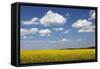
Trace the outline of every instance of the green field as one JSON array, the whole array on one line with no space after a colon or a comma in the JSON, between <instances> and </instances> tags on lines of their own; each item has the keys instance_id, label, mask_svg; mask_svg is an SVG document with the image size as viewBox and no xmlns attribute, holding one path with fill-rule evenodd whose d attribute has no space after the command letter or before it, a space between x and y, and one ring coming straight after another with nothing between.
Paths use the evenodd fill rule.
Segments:
<instances>
[{"instance_id":1,"label":"green field","mask_svg":"<svg viewBox=\"0 0 100 69\"><path fill-rule=\"evenodd\" d=\"M21 50L20 57L20 62L21 64L34 63L49 62L58 62L69 61L73 61L88 60L94 60L95 58L95 49L68 49L64 50Z\"/></svg>"}]
</instances>

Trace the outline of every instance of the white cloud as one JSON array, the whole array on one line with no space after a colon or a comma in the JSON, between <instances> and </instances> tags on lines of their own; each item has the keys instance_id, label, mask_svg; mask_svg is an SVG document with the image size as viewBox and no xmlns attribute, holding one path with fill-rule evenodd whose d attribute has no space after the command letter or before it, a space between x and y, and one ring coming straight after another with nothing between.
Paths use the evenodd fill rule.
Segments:
<instances>
[{"instance_id":1,"label":"white cloud","mask_svg":"<svg viewBox=\"0 0 100 69\"><path fill-rule=\"evenodd\" d=\"M54 28L51 30L57 31L61 31L65 30L61 27L59 28Z\"/></svg>"},{"instance_id":2,"label":"white cloud","mask_svg":"<svg viewBox=\"0 0 100 69\"><path fill-rule=\"evenodd\" d=\"M60 41L67 42L65 41L70 41L64 38Z\"/></svg>"},{"instance_id":3,"label":"white cloud","mask_svg":"<svg viewBox=\"0 0 100 69\"><path fill-rule=\"evenodd\" d=\"M21 38L26 39L32 39L34 37L30 36L24 35L22 36L21 37Z\"/></svg>"},{"instance_id":4,"label":"white cloud","mask_svg":"<svg viewBox=\"0 0 100 69\"><path fill-rule=\"evenodd\" d=\"M20 32L21 30L21 36L24 36L30 34L34 34L38 32L38 28L34 28L28 29L21 28Z\"/></svg>"},{"instance_id":5,"label":"white cloud","mask_svg":"<svg viewBox=\"0 0 100 69\"><path fill-rule=\"evenodd\" d=\"M29 20L23 21L22 20L22 24L27 25L34 24L38 24L39 22L39 18L35 17Z\"/></svg>"},{"instance_id":6,"label":"white cloud","mask_svg":"<svg viewBox=\"0 0 100 69\"><path fill-rule=\"evenodd\" d=\"M21 38L27 39L26 38L28 37L25 35L29 34L29 30L27 29L25 29L21 28L20 30L21 34Z\"/></svg>"},{"instance_id":7,"label":"white cloud","mask_svg":"<svg viewBox=\"0 0 100 69\"><path fill-rule=\"evenodd\" d=\"M49 10L40 20L40 23L45 26L56 25L62 25L66 22L66 18L62 15L58 13L52 12L54 11Z\"/></svg>"},{"instance_id":8,"label":"white cloud","mask_svg":"<svg viewBox=\"0 0 100 69\"><path fill-rule=\"evenodd\" d=\"M41 36L51 36L49 35L53 32L51 30L47 29L42 29L44 30L39 30L40 37Z\"/></svg>"},{"instance_id":9,"label":"white cloud","mask_svg":"<svg viewBox=\"0 0 100 69\"><path fill-rule=\"evenodd\" d=\"M34 33L33 34L38 32L39 31L38 28L31 28L30 31L30 33Z\"/></svg>"},{"instance_id":10,"label":"white cloud","mask_svg":"<svg viewBox=\"0 0 100 69\"><path fill-rule=\"evenodd\" d=\"M90 14L90 17L87 19L90 20L95 19L95 10L91 10L89 14Z\"/></svg>"},{"instance_id":11,"label":"white cloud","mask_svg":"<svg viewBox=\"0 0 100 69\"><path fill-rule=\"evenodd\" d=\"M95 26L86 26L86 27L79 29L78 32L94 32L95 30Z\"/></svg>"},{"instance_id":12,"label":"white cloud","mask_svg":"<svg viewBox=\"0 0 100 69\"><path fill-rule=\"evenodd\" d=\"M36 24L40 24L45 26L58 25L62 25L66 22L66 18L62 15L58 13L52 12L54 11L49 10L46 14L39 19L38 17L34 17L29 20L23 21L21 21L22 24L27 25Z\"/></svg>"},{"instance_id":13,"label":"white cloud","mask_svg":"<svg viewBox=\"0 0 100 69\"><path fill-rule=\"evenodd\" d=\"M80 19L78 20L72 24L72 27L78 29L78 32L94 32L95 31L95 27L92 22L89 21L85 19L81 20L83 19Z\"/></svg>"},{"instance_id":14,"label":"white cloud","mask_svg":"<svg viewBox=\"0 0 100 69\"><path fill-rule=\"evenodd\" d=\"M38 28L34 28L28 29L21 28L21 37L25 38L29 37L30 38L32 37L28 36L28 35L32 34L30 35L35 34L39 34L41 36L51 36L49 35L53 32L52 31L48 29L44 29L40 30Z\"/></svg>"},{"instance_id":15,"label":"white cloud","mask_svg":"<svg viewBox=\"0 0 100 69\"><path fill-rule=\"evenodd\" d=\"M29 33L29 31L30 30L26 29L21 28L20 30L21 32L21 36L23 36Z\"/></svg>"},{"instance_id":16,"label":"white cloud","mask_svg":"<svg viewBox=\"0 0 100 69\"><path fill-rule=\"evenodd\" d=\"M72 24L72 27L77 28L75 29L80 28L92 25L92 22L88 21L85 19L81 20L83 19L80 19L78 20Z\"/></svg>"}]
</instances>

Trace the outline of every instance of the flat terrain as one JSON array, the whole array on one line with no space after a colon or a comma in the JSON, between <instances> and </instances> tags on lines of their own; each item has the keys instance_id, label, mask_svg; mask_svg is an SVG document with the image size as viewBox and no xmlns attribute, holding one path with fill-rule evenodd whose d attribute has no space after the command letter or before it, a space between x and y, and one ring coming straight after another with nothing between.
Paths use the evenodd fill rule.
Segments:
<instances>
[{"instance_id":1,"label":"flat terrain","mask_svg":"<svg viewBox=\"0 0 100 69\"><path fill-rule=\"evenodd\" d=\"M58 62L69 61L73 61L88 60L94 60L95 58L95 49L67 49L65 50L21 50L20 57L21 58L20 61L21 64L34 63L49 62Z\"/></svg>"}]
</instances>

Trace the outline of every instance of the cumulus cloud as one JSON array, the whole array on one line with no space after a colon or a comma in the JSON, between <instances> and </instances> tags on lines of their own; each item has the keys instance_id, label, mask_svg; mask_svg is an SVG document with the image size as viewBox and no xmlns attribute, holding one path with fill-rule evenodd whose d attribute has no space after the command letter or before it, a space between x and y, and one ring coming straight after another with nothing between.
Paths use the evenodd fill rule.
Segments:
<instances>
[{"instance_id":1,"label":"cumulus cloud","mask_svg":"<svg viewBox=\"0 0 100 69\"><path fill-rule=\"evenodd\" d=\"M69 40L66 39L64 37L61 41L65 42Z\"/></svg>"},{"instance_id":2,"label":"cumulus cloud","mask_svg":"<svg viewBox=\"0 0 100 69\"><path fill-rule=\"evenodd\" d=\"M78 20L72 24L72 27L78 29L78 32L94 32L95 31L95 27L92 22L89 21L85 19L81 20L83 19L80 19Z\"/></svg>"},{"instance_id":3,"label":"cumulus cloud","mask_svg":"<svg viewBox=\"0 0 100 69\"><path fill-rule=\"evenodd\" d=\"M39 18L35 17L32 18L32 19L24 21L22 21L22 24L26 25L37 24L39 23Z\"/></svg>"},{"instance_id":4,"label":"cumulus cloud","mask_svg":"<svg viewBox=\"0 0 100 69\"><path fill-rule=\"evenodd\" d=\"M25 35L29 34L29 30L27 29L20 28L22 29L20 29L21 35L21 37L25 39L26 38L28 37Z\"/></svg>"},{"instance_id":5,"label":"cumulus cloud","mask_svg":"<svg viewBox=\"0 0 100 69\"><path fill-rule=\"evenodd\" d=\"M53 32L51 30L47 29L42 29L44 30L39 30L40 37L41 36L51 36L49 35Z\"/></svg>"},{"instance_id":6,"label":"cumulus cloud","mask_svg":"<svg viewBox=\"0 0 100 69\"><path fill-rule=\"evenodd\" d=\"M80 19L78 20L72 24L72 27L77 28L75 29L80 28L92 25L92 22L88 21L85 19L81 20L83 19Z\"/></svg>"},{"instance_id":7,"label":"cumulus cloud","mask_svg":"<svg viewBox=\"0 0 100 69\"><path fill-rule=\"evenodd\" d=\"M29 33L29 30L25 29L22 28L21 30L20 28L21 34L23 36Z\"/></svg>"},{"instance_id":8,"label":"cumulus cloud","mask_svg":"<svg viewBox=\"0 0 100 69\"><path fill-rule=\"evenodd\" d=\"M39 19L38 17L34 17L29 20L23 21L21 21L22 24L27 25L36 24L34 25L38 24L46 26L57 25L62 25L66 22L66 18L62 15L58 13L53 12L53 11L50 10L46 13L44 13L46 14Z\"/></svg>"},{"instance_id":9,"label":"cumulus cloud","mask_svg":"<svg viewBox=\"0 0 100 69\"><path fill-rule=\"evenodd\" d=\"M52 12L54 11L49 10L40 20L40 23L45 26L56 25L62 25L66 22L66 18L62 15L58 13Z\"/></svg>"},{"instance_id":10,"label":"cumulus cloud","mask_svg":"<svg viewBox=\"0 0 100 69\"><path fill-rule=\"evenodd\" d=\"M44 29L40 30L38 28L34 28L28 29L21 28L20 31L21 29L21 37L26 38L27 38L27 35L28 35L32 34L30 35L35 34L39 34L41 36L51 36L49 35L53 32L52 31L48 29ZM28 36L30 39L31 37Z\"/></svg>"},{"instance_id":11,"label":"cumulus cloud","mask_svg":"<svg viewBox=\"0 0 100 69\"><path fill-rule=\"evenodd\" d=\"M21 30L21 36L25 36L24 37L29 34L34 34L38 32L38 28L34 28L28 29L21 28L20 32Z\"/></svg>"},{"instance_id":12,"label":"cumulus cloud","mask_svg":"<svg viewBox=\"0 0 100 69\"><path fill-rule=\"evenodd\" d=\"M54 28L51 30L57 31L61 31L65 30L61 27L59 28Z\"/></svg>"},{"instance_id":13,"label":"cumulus cloud","mask_svg":"<svg viewBox=\"0 0 100 69\"><path fill-rule=\"evenodd\" d=\"M90 14L90 16L88 20L96 19L95 18L95 10L91 10L89 14Z\"/></svg>"},{"instance_id":14,"label":"cumulus cloud","mask_svg":"<svg viewBox=\"0 0 100 69\"><path fill-rule=\"evenodd\" d=\"M95 26L86 26L86 27L79 29L78 32L94 32L95 30Z\"/></svg>"},{"instance_id":15,"label":"cumulus cloud","mask_svg":"<svg viewBox=\"0 0 100 69\"><path fill-rule=\"evenodd\" d=\"M30 34L31 32L33 34L38 32L39 31L38 28L31 28L30 30Z\"/></svg>"}]
</instances>

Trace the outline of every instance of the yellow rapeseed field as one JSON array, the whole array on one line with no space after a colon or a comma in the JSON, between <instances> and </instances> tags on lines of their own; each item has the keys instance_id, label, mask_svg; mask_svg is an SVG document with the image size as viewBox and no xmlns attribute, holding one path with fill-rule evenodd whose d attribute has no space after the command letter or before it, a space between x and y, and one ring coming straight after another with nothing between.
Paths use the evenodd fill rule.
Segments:
<instances>
[{"instance_id":1,"label":"yellow rapeseed field","mask_svg":"<svg viewBox=\"0 0 100 69\"><path fill-rule=\"evenodd\" d=\"M49 62L58 62L69 61L73 61L88 60L94 60L95 58L95 49L68 49L64 50L21 50L20 57L20 62L21 64L34 63Z\"/></svg>"}]
</instances>

